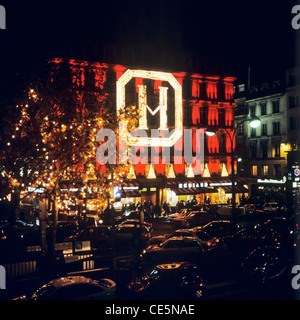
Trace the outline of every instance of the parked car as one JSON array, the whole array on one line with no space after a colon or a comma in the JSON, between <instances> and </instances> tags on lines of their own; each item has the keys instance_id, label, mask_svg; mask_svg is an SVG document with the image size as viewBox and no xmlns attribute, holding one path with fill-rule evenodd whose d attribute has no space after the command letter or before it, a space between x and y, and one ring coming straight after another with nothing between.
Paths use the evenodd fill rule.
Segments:
<instances>
[{"instance_id":1,"label":"parked car","mask_svg":"<svg viewBox=\"0 0 300 320\"><path fill-rule=\"evenodd\" d=\"M197 227L194 229L203 231L209 234L213 237L221 238L222 237L229 236L233 235L236 229L236 225L231 221L227 220L218 220L216 221L212 221L207 224L203 226Z\"/></svg>"},{"instance_id":2,"label":"parked car","mask_svg":"<svg viewBox=\"0 0 300 320\"><path fill-rule=\"evenodd\" d=\"M264 213L266 212L262 209L256 204L245 204L244 206L246 210L247 213Z\"/></svg>"},{"instance_id":3,"label":"parked car","mask_svg":"<svg viewBox=\"0 0 300 320\"><path fill-rule=\"evenodd\" d=\"M117 241L122 241L127 242L133 244L137 240L141 242L143 244L147 243L150 238L151 234L149 230L146 226L139 224L124 223L124 224L118 226L115 231L115 234Z\"/></svg>"},{"instance_id":4,"label":"parked car","mask_svg":"<svg viewBox=\"0 0 300 320\"><path fill-rule=\"evenodd\" d=\"M285 217L272 217L265 222L264 225L265 228L274 229L279 232L281 233L285 233L291 231L292 229L292 224L291 220Z\"/></svg>"},{"instance_id":5,"label":"parked car","mask_svg":"<svg viewBox=\"0 0 300 320\"><path fill-rule=\"evenodd\" d=\"M291 260L288 252L280 247L274 246L263 246L265 247L260 247L252 251L246 259L241 264L243 280L251 284L256 285L270 285L274 284L278 289L278 285L281 281L284 286L290 285L290 280L287 278L290 276L291 268Z\"/></svg>"},{"instance_id":6,"label":"parked car","mask_svg":"<svg viewBox=\"0 0 300 320\"><path fill-rule=\"evenodd\" d=\"M197 237L171 237L162 243L158 245L150 246L143 251L141 258L142 264L146 264L150 262L157 262L164 263L162 262L181 261L198 261L204 251L204 249L200 241Z\"/></svg>"},{"instance_id":7,"label":"parked car","mask_svg":"<svg viewBox=\"0 0 300 320\"><path fill-rule=\"evenodd\" d=\"M245 228L238 231L235 238L235 243L239 253L239 256L245 258L251 252L255 249L261 246L280 246L282 242L282 236L274 230L263 228L259 225L258 225L253 228Z\"/></svg>"},{"instance_id":8,"label":"parked car","mask_svg":"<svg viewBox=\"0 0 300 320\"><path fill-rule=\"evenodd\" d=\"M124 221L119 224L119 226L121 226L125 224L140 225L140 224L148 228L149 232L152 232L153 231L153 227L152 223L147 222L143 222L142 224L140 222L140 220L136 219L128 219Z\"/></svg>"},{"instance_id":9,"label":"parked car","mask_svg":"<svg viewBox=\"0 0 300 320\"><path fill-rule=\"evenodd\" d=\"M89 226L96 226L104 224L105 225L104 217L101 217L97 214L86 214L85 217L80 217L79 221L79 225L81 229L85 228Z\"/></svg>"},{"instance_id":10,"label":"parked car","mask_svg":"<svg viewBox=\"0 0 300 320\"><path fill-rule=\"evenodd\" d=\"M177 218L172 220L173 221L175 225L182 227L189 228L204 225L211 221L218 219L219 219L219 215L214 213L209 213L206 211L191 211L185 216Z\"/></svg>"},{"instance_id":11,"label":"parked car","mask_svg":"<svg viewBox=\"0 0 300 320\"><path fill-rule=\"evenodd\" d=\"M169 220L171 221L177 218L180 218L186 216L190 211L189 209L185 208L180 210L178 210L180 211L173 214L169 215Z\"/></svg>"},{"instance_id":12,"label":"parked car","mask_svg":"<svg viewBox=\"0 0 300 320\"><path fill-rule=\"evenodd\" d=\"M213 237L209 234L203 231L196 228L191 228L193 229L179 229L172 233L154 237L151 238L149 242L150 245L154 245L159 244L171 237L197 237L205 250L210 250L216 247L219 241L216 237Z\"/></svg>"},{"instance_id":13,"label":"parked car","mask_svg":"<svg viewBox=\"0 0 300 320\"><path fill-rule=\"evenodd\" d=\"M226 205L228 206L222 206L218 208L211 208L211 210L214 210L218 215L223 216L223 219L228 219L232 218L232 206L230 205ZM241 206L238 206L235 208L236 216L241 217L239 216L243 216L246 214L246 210L245 208Z\"/></svg>"},{"instance_id":14,"label":"parked car","mask_svg":"<svg viewBox=\"0 0 300 320\"><path fill-rule=\"evenodd\" d=\"M69 276L55 279L45 284L28 296L24 295L14 299L15 300L101 300L116 299L115 293L116 289L116 285L114 281L106 278L98 280L94 280L81 276Z\"/></svg>"},{"instance_id":15,"label":"parked car","mask_svg":"<svg viewBox=\"0 0 300 320\"><path fill-rule=\"evenodd\" d=\"M56 242L63 242L66 237L74 235L79 232L79 228L77 222L75 221L69 222L59 222L57 226L56 238ZM47 227L48 236L50 235L52 231L50 226Z\"/></svg>"},{"instance_id":16,"label":"parked car","mask_svg":"<svg viewBox=\"0 0 300 320\"><path fill-rule=\"evenodd\" d=\"M91 244L91 248L100 250L101 251L112 247L112 241L111 226L99 225L97 226L93 226L87 227L74 235L68 237L63 241L90 241Z\"/></svg>"},{"instance_id":17,"label":"parked car","mask_svg":"<svg viewBox=\"0 0 300 320\"><path fill-rule=\"evenodd\" d=\"M281 245L293 245L294 238L296 234L295 231L297 231L293 228L293 224L292 222L289 218L283 217L273 217L269 219L261 226L264 229L269 230L279 235L280 239Z\"/></svg>"},{"instance_id":18,"label":"parked car","mask_svg":"<svg viewBox=\"0 0 300 320\"><path fill-rule=\"evenodd\" d=\"M139 220L140 222L140 212L138 211L129 211L131 212L126 212L121 215L121 216L116 219L116 223L118 224L129 219ZM145 214L144 215L144 221L148 221L149 220L149 216Z\"/></svg>"},{"instance_id":19,"label":"parked car","mask_svg":"<svg viewBox=\"0 0 300 320\"><path fill-rule=\"evenodd\" d=\"M174 263L157 265L150 271L132 280L127 286L125 298L136 299L149 299L153 300L164 299L199 299L204 296L206 287L203 280L200 269L194 264L187 262L178 262Z\"/></svg>"},{"instance_id":20,"label":"parked car","mask_svg":"<svg viewBox=\"0 0 300 320\"><path fill-rule=\"evenodd\" d=\"M271 203L266 203L263 205L263 209L265 212L272 213L277 212L279 209L279 203L275 202L269 202Z\"/></svg>"}]
</instances>

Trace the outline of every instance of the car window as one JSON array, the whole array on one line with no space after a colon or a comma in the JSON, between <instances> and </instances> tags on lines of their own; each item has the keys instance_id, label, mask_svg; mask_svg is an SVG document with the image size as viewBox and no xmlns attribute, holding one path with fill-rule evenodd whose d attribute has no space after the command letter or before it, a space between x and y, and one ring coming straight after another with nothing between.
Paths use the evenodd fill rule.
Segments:
<instances>
[{"instance_id":1,"label":"car window","mask_svg":"<svg viewBox=\"0 0 300 320\"><path fill-rule=\"evenodd\" d=\"M187 216L188 218L193 217L196 213L197 212L194 211L190 212Z\"/></svg>"},{"instance_id":2,"label":"car window","mask_svg":"<svg viewBox=\"0 0 300 320\"><path fill-rule=\"evenodd\" d=\"M266 262L268 259L268 253L263 250L255 250L257 251L253 251L247 258L245 262L248 267L263 267Z\"/></svg>"},{"instance_id":3,"label":"car window","mask_svg":"<svg viewBox=\"0 0 300 320\"><path fill-rule=\"evenodd\" d=\"M183 246L186 248L196 247L200 247L200 244L195 240L183 240Z\"/></svg>"},{"instance_id":4,"label":"car window","mask_svg":"<svg viewBox=\"0 0 300 320\"><path fill-rule=\"evenodd\" d=\"M49 284L46 284L41 287L32 294L31 299L36 300L47 300L49 295L55 291L56 289L55 287Z\"/></svg>"},{"instance_id":5,"label":"car window","mask_svg":"<svg viewBox=\"0 0 300 320\"><path fill-rule=\"evenodd\" d=\"M191 233L182 231L175 231L173 234L173 236L178 236L176 237L183 236L191 236Z\"/></svg>"},{"instance_id":6,"label":"car window","mask_svg":"<svg viewBox=\"0 0 300 320\"><path fill-rule=\"evenodd\" d=\"M166 248L177 248L182 247L182 241L180 240L170 240L172 241L168 241L164 243L163 247Z\"/></svg>"},{"instance_id":7,"label":"car window","mask_svg":"<svg viewBox=\"0 0 300 320\"><path fill-rule=\"evenodd\" d=\"M216 227L214 224L208 224L210 225L206 225L204 229L205 229L205 232L211 233L215 231Z\"/></svg>"},{"instance_id":8,"label":"car window","mask_svg":"<svg viewBox=\"0 0 300 320\"><path fill-rule=\"evenodd\" d=\"M212 236L205 232L201 231L197 231L196 234L196 236L200 239L205 241L211 239L212 237Z\"/></svg>"}]
</instances>

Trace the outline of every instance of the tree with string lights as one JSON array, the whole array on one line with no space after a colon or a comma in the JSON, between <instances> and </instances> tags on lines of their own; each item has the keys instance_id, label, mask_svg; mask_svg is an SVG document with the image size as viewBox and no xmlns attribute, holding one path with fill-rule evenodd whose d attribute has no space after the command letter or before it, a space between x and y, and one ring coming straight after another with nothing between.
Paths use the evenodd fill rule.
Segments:
<instances>
[{"instance_id":1,"label":"tree with string lights","mask_svg":"<svg viewBox=\"0 0 300 320\"><path fill-rule=\"evenodd\" d=\"M84 85L78 86L76 76L71 71L69 65L66 61L58 67L53 67L53 63L49 63L46 71L43 76L30 86L18 101L17 105L9 109L5 117L5 131L1 138L0 169L1 179L5 185L6 195L2 194L3 199L16 194L16 201L18 201L20 192L28 190L29 185L33 191L40 187L44 189L43 197L47 196L51 203L53 238L55 243L57 224L58 220L57 205L61 188L74 186L86 189L93 190L94 197L106 202L110 196L111 188L122 183L127 170L127 164L112 164L98 165L96 158L96 151L99 144L96 140L97 132L103 128L110 129L117 133L120 117L126 115L130 127L134 127L137 117L137 112L135 108L124 110L117 116L112 98L108 93L108 81L97 87L92 81L86 81Z\"/></svg>"}]
</instances>

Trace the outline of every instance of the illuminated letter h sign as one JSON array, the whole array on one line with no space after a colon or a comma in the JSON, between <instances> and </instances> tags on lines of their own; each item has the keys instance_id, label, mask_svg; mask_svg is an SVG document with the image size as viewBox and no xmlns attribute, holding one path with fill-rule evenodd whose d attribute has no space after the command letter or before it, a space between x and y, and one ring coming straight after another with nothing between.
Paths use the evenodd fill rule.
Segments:
<instances>
[{"instance_id":1,"label":"illuminated letter h sign","mask_svg":"<svg viewBox=\"0 0 300 320\"><path fill-rule=\"evenodd\" d=\"M135 138L128 134L129 144L143 146L172 146L181 138L183 129L182 124L182 87L173 75L169 73L155 71L137 70L132 70L128 69L119 79L117 82L117 113L124 108L126 103L125 96L125 85L133 78L141 78L154 80L167 81L174 88L175 96L175 128L167 137L153 138L143 137ZM154 116L159 110L160 114L160 125L159 130L168 130L167 123L167 87L159 87L159 105L154 111L148 106L147 101L146 85L139 85L139 92L138 96L139 104L139 129L148 130L147 117L147 110Z\"/></svg>"}]
</instances>

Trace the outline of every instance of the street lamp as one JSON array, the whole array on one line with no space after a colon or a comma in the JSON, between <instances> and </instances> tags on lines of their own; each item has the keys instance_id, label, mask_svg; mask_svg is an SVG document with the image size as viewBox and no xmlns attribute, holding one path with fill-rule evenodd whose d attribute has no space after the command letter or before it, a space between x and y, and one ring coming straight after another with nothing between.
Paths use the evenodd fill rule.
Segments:
<instances>
[{"instance_id":1,"label":"street lamp","mask_svg":"<svg viewBox=\"0 0 300 320\"><path fill-rule=\"evenodd\" d=\"M206 135L209 136L214 136L218 128L217 128L214 126L210 126L208 127L207 127L206 131Z\"/></svg>"},{"instance_id":2,"label":"street lamp","mask_svg":"<svg viewBox=\"0 0 300 320\"><path fill-rule=\"evenodd\" d=\"M239 123L236 128L242 123L246 121L250 121L249 122L250 127L255 128L259 127L261 123L261 120L257 117L255 116L250 119L249 120L247 119L244 120Z\"/></svg>"},{"instance_id":3,"label":"street lamp","mask_svg":"<svg viewBox=\"0 0 300 320\"><path fill-rule=\"evenodd\" d=\"M257 116L250 118L242 120L243 121L238 122L232 133L226 128L221 128L224 129L228 135L230 140L231 156L231 173L232 195L232 217L235 224L236 216L236 196L235 183L234 162L234 152L233 147L234 139L236 132L240 125L249 120L249 124L251 128L256 128L260 126L261 122L261 121ZM213 136L220 128L216 127L209 126L206 130L206 134L209 136Z\"/></svg>"}]
</instances>

